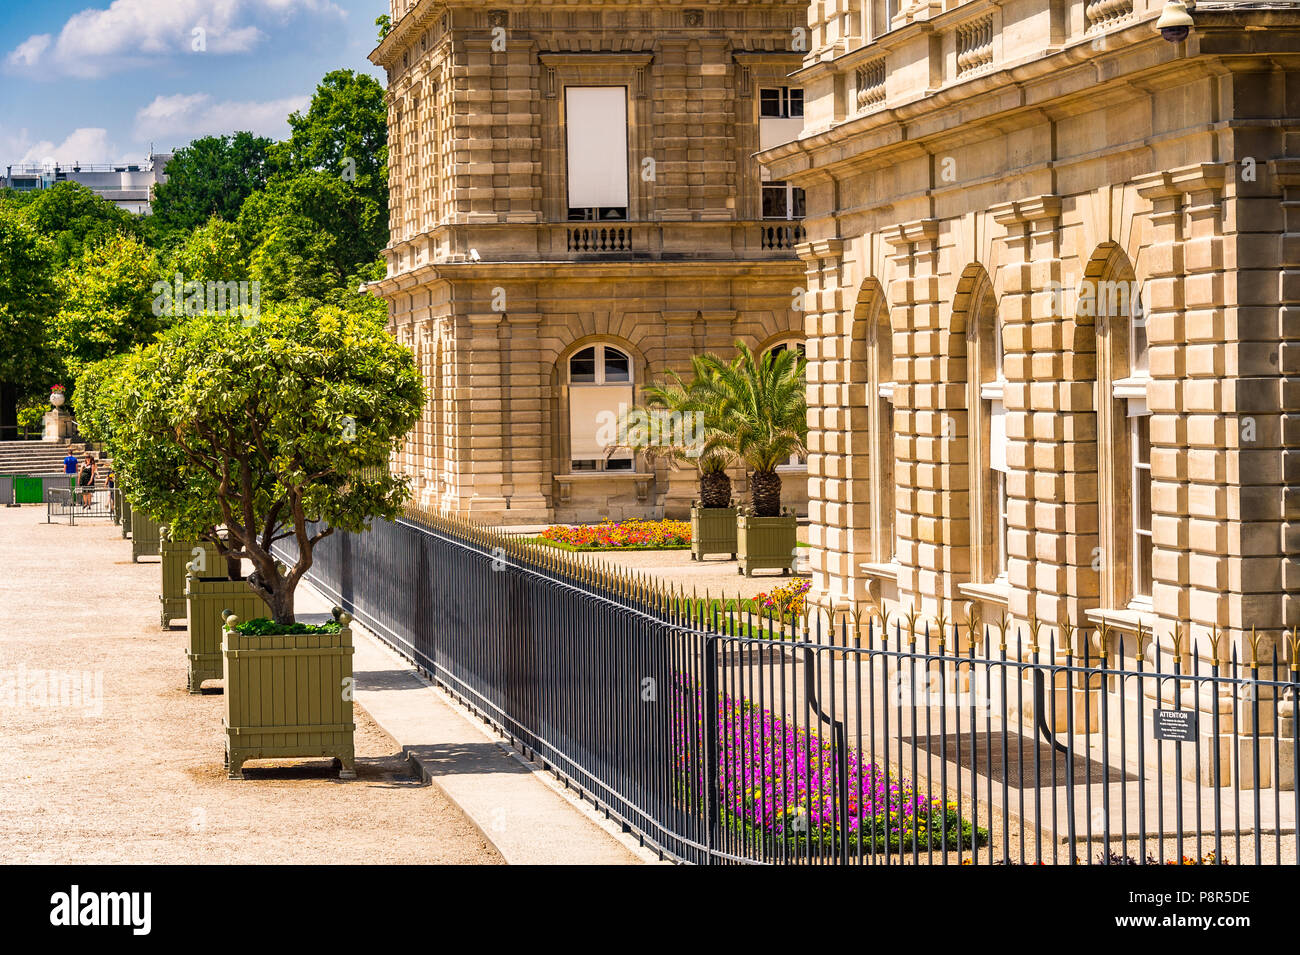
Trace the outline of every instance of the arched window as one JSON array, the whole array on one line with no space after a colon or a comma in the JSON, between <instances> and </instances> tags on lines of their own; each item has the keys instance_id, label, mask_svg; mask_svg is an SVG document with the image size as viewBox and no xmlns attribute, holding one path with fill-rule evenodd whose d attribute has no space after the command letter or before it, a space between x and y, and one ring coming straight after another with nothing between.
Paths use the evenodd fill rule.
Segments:
<instances>
[{"instance_id":1,"label":"arched window","mask_svg":"<svg viewBox=\"0 0 1300 955\"><path fill-rule=\"evenodd\" d=\"M895 450L892 332L887 307L878 309L868 331L868 395L871 459L871 518L873 559L880 563L893 562L897 554L896 529L896 498L894 472Z\"/></svg>"},{"instance_id":2,"label":"arched window","mask_svg":"<svg viewBox=\"0 0 1300 955\"><path fill-rule=\"evenodd\" d=\"M1008 514L1007 499L1007 442L1004 391L1006 382L1003 357L1002 326L992 289L986 279L974 290L967 353L968 364L972 483L971 515L972 575L976 583L1004 582L1008 572L1007 549Z\"/></svg>"},{"instance_id":3,"label":"arched window","mask_svg":"<svg viewBox=\"0 0 1300 955\"><path fill-rule=\"evenodd\" d=\"M581 349L571 356L568 363L570 446L570 466L573 471L633 471L635 458L632 452L617 445L618 423L633 404L633 373L631 356L611 345L596 344Z\"/></svg>"}]
</instances>

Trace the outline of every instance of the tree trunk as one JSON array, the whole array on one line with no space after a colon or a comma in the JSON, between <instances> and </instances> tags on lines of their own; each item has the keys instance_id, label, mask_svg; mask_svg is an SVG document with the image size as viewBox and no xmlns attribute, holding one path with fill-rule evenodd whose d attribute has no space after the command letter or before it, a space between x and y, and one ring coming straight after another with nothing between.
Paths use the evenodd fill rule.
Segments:
<instances>
[{"instance_id":1,"label":"tree trunk","mask_svg":"<svg viewBox=\"0 0 1300 955\"><path fill-rule=\"evenodd\" d=\"M294 604L295 593L282 579L271 593L267 602L272 614L272 619L277 623L284 625L291 625L295 623Z\"/></svg>"},{"instance_id":2,"label":"tree trunk","mask_svg":"<svg viewBox=\"0 0 1300 955\"><path fill-rule=\"evenodd\" d=\"M18 439L17 426L17 389L14 384L6 382L0 382L0 440L14 440Z\"/></svg>"},{"instance_id":3,"label":"tree trunk","mask_svg":"<svg viewBox=\"0 0 1300 955\"><path fill-rule=\"evenodd\" d=\"M236 581L244 579L242 572L242 562L239 558L231 557L227 557L225 561L226 565L227 579Z\"/></svg>"},{"instance_id":4,"label":"tree trunk","mask_svg":"<svg viewBox=\"0 0 1300 955\"><path fill-rule=\"evenodd\" d=\"M723 471L700 474L699 481L701 506L708 508L724 508L730 506L732 489L730 477Z\"/></svg>"},{"instance_id":5,"label":"tree trunk","mask_svg":"<svg viewBox=\"0 0 1300 955\"><path fill-rule=\"evenodd\" d=\"M780 515L781 507L781 480L778 474L774 472L753 472L751 479L752 499L755 516L764 517L774 517Z\"/></svg>"}]
</instances>

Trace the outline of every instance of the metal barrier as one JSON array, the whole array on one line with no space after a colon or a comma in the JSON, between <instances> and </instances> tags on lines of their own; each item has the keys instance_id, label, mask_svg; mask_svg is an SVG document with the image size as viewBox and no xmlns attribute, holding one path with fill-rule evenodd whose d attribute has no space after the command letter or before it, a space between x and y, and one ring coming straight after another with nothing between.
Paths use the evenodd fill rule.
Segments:
<instances>
[{"instance_id":1,"label":"metal barrier","mask_svg":"<svg viewBox=\"0 0 1300 955\"><path fill-rule=\"evenodd\" d=\"M113 515L113 490L101 486L85 488L46 488L47 523L66 519L69 524L75 524L78 520L95 519L111 519Z\"/></svg>"},{"instance_id":2,"label":"metal barrier","mask_svg":"<svg viewBox=\"0 0 1300 955\"><path fill-rule=\"evenodd\" d=\"M591 556L569 554L428 513L356 535L335 532L315 547L312 581L511 740L669 858L698 863L875 864L971 864L1229 862L1294 862L1300 803L1295 704L1300 682L1295 634L1260 637L1245 661L1215 642L1210 665L1183 643L1100 633L1095 645L1081 631L1013 633L976 625L968 630L842 619L825 629L755 615L750 607L699 598L610 567ZM292 559L292 539L280 550Z\"/></svg>"}]
</instances>

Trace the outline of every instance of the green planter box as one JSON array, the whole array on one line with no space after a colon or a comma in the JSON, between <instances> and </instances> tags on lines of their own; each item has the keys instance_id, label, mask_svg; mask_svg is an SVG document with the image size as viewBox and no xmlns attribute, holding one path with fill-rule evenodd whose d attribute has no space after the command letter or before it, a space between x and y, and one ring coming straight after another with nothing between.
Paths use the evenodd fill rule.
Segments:
<instances>
[{"instance_id":1,"label":"green planter box","mask_svg":"<svg viewBox=\"0 0 1300 955\"><path fill-rule=\"evenodd\" d=\"M121 502L120 491L115 488L110 493L109 497L110 509L110 515L112 522L116 525L121 524Z\"/></svg>"},{"instance_id":2,"label":"green planter box","mask_svg":"<svg viewBox=\"0 0 1300 955\"><path fill-rule=\"evenodd\" d=\"M691 560L702 560L710 554L725 554L734 560L737 555L737 511L735 507L719 508L707 508L695 503L691 509Z\"/></svg>"},{"instance_id":3,"label":"green planter box","mask_svg":"<svg viewBox=\"0 0 1300 955\"><path fill-rule=\"evenodd\" d=\"M137 510L132 512L131 521L132 559L135 563L141 556L159 556L160 552L159 523Z\"/></svg>"},{"instance_id":4,"label":"green planter box","mask_svg":"<svg viewBox=\"0 0 1300 955\"><path fill-rule=\"evenodd\" d=\"M797 517L791 513L776 517L760 517L742 513L737 520L737 545L739 564L738 573L749 577L754 569L782 569L783 576L795 572L797 561Z\"/></svg>"},{"instance_id":5,"label":"green planter box","mask_svg":"<svg viewBox=\"0 0 1300 955\"><path fill-rule=\"evenodd\" d=\"M225 697L226 767L231 778L243 778L242 766L247 759L333 756L340 765L339 779L355 779L353 706L352 702L353 648L349 614L338 618L343 625L339 633L268 636L244 636L227 627L223 631L222 652L226 690Z\"/></svg>"},{"instance_id":6,"label":"green planter box","mask_svg":"<svg viewBox=\"0 0 1300 955\"><path fill-rule=\"evenodd\" d=\"M188 688L190 693L199 694L203 681L223 678L222 649L222 626L225 612L232 612L243 620L270 616L269 608L244 580L234 581L223 578L198 578L191 572L186 579L185 594L188 606L189 635L188 664Z\"/></svg>"},{"instance_id":7,"label":"green planter box","mask_svg":"<svg viewBox=\"0 0 1300 955\"><path fill-rule=\"evenodd\" d=\"M120 496L120 515L121 535L123 539L127 539L129 535L133 516L132 508L128 500L124 496Z\"/></svg>"},{"instance_id":8,"label":"green planter box","mask_svg":"<svg viewBox=\"0 0 1300 955\"><path fill-rule=\"evenodd\" d=\"M161 608L160 627L167 630L172 619L184 618L186 614L186 595L187 565L198 556L196 552L203 554L204 562L199 574L217 574L226 564L220 556L215 544L209 542L197 543L193 541L172 541L165 526L160 528L161 590L159 597Z\"/></svg>"}]
</instances>

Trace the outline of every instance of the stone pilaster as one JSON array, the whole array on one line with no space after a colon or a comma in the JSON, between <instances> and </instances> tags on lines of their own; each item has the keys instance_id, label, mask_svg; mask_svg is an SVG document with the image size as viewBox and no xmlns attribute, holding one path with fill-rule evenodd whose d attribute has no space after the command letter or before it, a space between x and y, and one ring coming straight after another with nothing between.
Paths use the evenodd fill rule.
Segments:
<instances>
[{"instance_id":1,"label":"stone pilaster","mask_svg":"<svg viewBox=\"0 0 1300 955\"><path fill-rule=\"evenodd\" d=\"M508 312L506 323L508 362L502 369L501 385L505 398L506 410L502 452L505 481L502 488L510 514L506 515L512 523L546 522L549 518L546 490L550 480L550 456L551 438L545 404L549 381L549 369L541 361L540 327L543 316L539 313L522 313Z\"/></svg>"},{"instance_id":2,"label":"stone pilaster","mask_svg":"<svg viewBox=\"0 0 1300 955\"><path fill-rule=\"evenodd\" d=\"M1005 227L1006 260L1001 271L1002 294L998 304L1003 330L1008 476L1008 578L1011 588L1008 611L1020 626L1034 618L1047 623L1078 622L1082 605L1096 597L1096 575L1092 568L1097 522L1095 421L1088 382L1095 379L1095 350L1080 350L1081 342L1067 340L1060 248L1060 197L1049 195L994 206L994 218Z\"/></svg>"},{"instance_id":3,"label":"stone pilaster","mask_svg":"<svg viewBox=\"0 0 1300 955\"><path fill-rule=\"evenodd\" d=\"M850 386L851 374L846 347L852 332L852 314L846 316L841 304L841 288L843 243L837 239L824 239L802 245L798 250L807 268L807 289L804 300L808 395L808 424L809 564L812 575L812 604L825 611L848 610L862 598L854 561L860 551L855 535L861 532L854 524L862 517L851 507L850 465L843 428L848 415L846 389Z\"/></svg>"},{"instance_id":4,"label":"stone pilaster","mask_svg":"<svg viewBox=\"0 0 1300 955\"><path fill-rule=\"evenodd\" d=\"M507 428L505 395L502 386L502 360L501 335L504 313L489 312L466 315L469 339L461 345L466 361L459 370L458 399L455 422L462 451L459 496L459 508L473 519L491 521L502 520L507 504L504 488L506 480L505 445L504 434Z\"/></svg>"},{"instance_id":5,"label":"stone pilaster","mask_svg":"<svg viewBox=\"0 0 1300 955\"><path fill-rule=\"evenodd\" d=\"M882 235L892 249L893 276L888 291L894 342L893 362L895 439L896 555L899 566L898 589L901 606L932 617L943 610L936 595L942 593L938 543L943 493L938 456L944 426L935 388L941 332L938 269L939 221L926 218L890 227Z\"/></svg>"}]
</instances>

